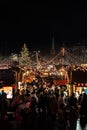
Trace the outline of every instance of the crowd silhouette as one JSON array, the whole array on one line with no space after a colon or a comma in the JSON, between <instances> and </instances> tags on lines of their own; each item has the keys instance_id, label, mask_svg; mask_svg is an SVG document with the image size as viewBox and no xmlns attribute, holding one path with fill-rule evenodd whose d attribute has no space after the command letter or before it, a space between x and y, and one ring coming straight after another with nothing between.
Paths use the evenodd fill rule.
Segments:
<instances>
[{"instance_id":1,"label":"crowd silhouette","mask_svg":"<svg viewBox=\"0 0 87 130\"><path fill-rule=\"evenodd\" d=\"M80 123L82 128L84 128L87 122L87 96L85 93L79 94L79 95L78 99L75 94L76 93L72 93L70 97L67 92L66 88L61 86L59 89L59 86L52 84L48 87L45 83L47 81L41 80L41 81L33 84L30 84L24 91L24 89L20 92L19 88L16 92L15 92L12 100L8 101L8 100L6 97L6 92L5 94L4 90L0 96L0 129L4 130L8 130L6 129L9 128L9 130L76 130L77 122L78 118L80 118Z\"/></svg>"}]
</instances>

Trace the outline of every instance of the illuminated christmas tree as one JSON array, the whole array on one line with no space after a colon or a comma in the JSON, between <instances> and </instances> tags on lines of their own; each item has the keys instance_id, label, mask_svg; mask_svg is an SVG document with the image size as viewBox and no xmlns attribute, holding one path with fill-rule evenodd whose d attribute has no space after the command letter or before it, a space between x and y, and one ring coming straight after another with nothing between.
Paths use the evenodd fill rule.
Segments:
<instances>
[{"instance_id":1,"label":"illuminated christmas tree","mask_svg":"<svg viewBox=\"0 0 87 130\"><path fill-rule=\"evenodd\" d=\"M26 44L24 42L24 44L20 53L19 60L19 66L22 67L26 67L30 66L30 55L29 57L30 54Z\"/></svg>"}]
</instances>

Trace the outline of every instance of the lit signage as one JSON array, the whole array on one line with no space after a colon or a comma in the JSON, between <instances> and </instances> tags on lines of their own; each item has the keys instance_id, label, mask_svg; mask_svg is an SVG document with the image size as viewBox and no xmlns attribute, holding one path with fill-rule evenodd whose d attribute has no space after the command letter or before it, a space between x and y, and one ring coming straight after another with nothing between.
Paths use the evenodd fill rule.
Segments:
<instances>
[{"instance_id":1,"label":"lit signage","mask_svg":"<svg viewBox=\"0 0 87 130\"><path fill-rule=\"evenodd\" d=\"M54 80L54 84L57 85L65 85L69 83L67 80Z\"/></svg>"},{"instance_id":2,"label":"lit signage","mask_svg":"<svg viewBox=\"0 0 87 130\"><path fill-rule=\"evenodd\" d=\"M7 95L7 99L12 99L13 97L13 88L8 86L6 87L4 87L0 89L0 94L2 94L2 90L4 90L4 91Z\"/></svg>"}]
</instances>

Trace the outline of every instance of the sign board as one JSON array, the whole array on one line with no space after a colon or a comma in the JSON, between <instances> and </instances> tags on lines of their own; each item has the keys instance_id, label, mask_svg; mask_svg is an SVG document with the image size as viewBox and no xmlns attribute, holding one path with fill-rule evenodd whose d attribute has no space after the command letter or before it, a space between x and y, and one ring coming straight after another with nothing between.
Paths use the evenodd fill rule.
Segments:
<instances>
[{"instance_id":1,"label":"sign board","mask_svg":"<svg viewBox=\"0 0 87 130\"><path fill-rule=\"evenodd\" d=\"M53 81L55 85L65 85L69 83L68 80L55 80Z\"/></svg>"}]
</instances>

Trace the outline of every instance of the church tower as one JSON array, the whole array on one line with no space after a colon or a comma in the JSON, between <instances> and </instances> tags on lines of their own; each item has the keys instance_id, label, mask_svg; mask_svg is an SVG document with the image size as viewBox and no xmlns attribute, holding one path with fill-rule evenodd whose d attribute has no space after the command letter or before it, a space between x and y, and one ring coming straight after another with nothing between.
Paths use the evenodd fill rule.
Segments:
<instances>
[{"instance_id":1,"label":"church tower","mask_svg":"<svg viewBox=\"0 0 87 130\"><path fill-rule=\"evenodd\" d=\"M54 43L55 45L54 41L54 37L52 37L52 41L51 52L50 50L51 55L55 55L55 47Z\"/></svg>"}]
</instances>

